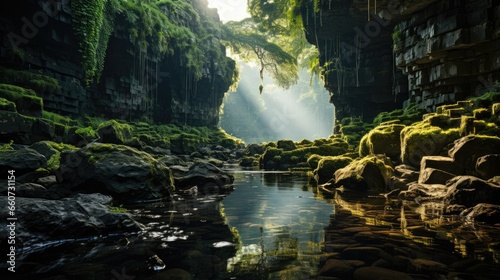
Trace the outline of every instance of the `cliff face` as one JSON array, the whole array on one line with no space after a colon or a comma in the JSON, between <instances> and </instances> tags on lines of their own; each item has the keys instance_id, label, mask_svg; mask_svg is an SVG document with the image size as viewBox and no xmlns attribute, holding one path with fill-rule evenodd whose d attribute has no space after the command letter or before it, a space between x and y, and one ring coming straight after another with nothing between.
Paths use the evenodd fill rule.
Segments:
<instances>
[{"instance_id":1,"label":"cliff face","mask_svg":"<svg viewBox=\"0 0 500 280\"><path fill-rule=\"evenodd\" d=\"M362 116L365 121L370 121L377 113L403 107L404 102L415 101L422 107L431 111L438 105L450 103L484 91L491 87L500 77L499 39L500 5L497 1L411 1L381 0L377 1L337 0L303 1L302 8L303 20L309 42L317 46L320 52L320 63L325 68L324 77L326 88L331 92L331 102L336 106L336 119L352 116Z\"/></svg>"},{"instance_id":2,"label":"cliff face","mask_svg":"<svg viewBox=\"0 0 500 280\"><path fill-rule=\"evenodd\" d=\"M223 96L230 86L234 68L234 62L228 58L209 52L199 54L203 59L200 73L195 75L182 55L183 49L178 47L164 54L155 53L143 45L133 43L131 38L134 34L126 29L129 19L123 12L118 11L113 19L114 28L110 34L101 75L99 81L90 83L86 82L86 70L83 62L79 39L75 34L75 23L72 1L66 0L47 0L43 1L25 0L3 8L0 13L1 55L1 65L6 68L11 68L39 73L56 78L59 82L59 89L52 92L37 92L44 100L44 109L67 115L89 115L130 120L149 119L161 123L169 123L193 125L217 125L219 108L222 103ZM193 8L202 24L218 25L219 19L216 10L208 9L206 0L190 0L185 2ZM216 34L206 44L222 53L226 53ZM195 31L198 27L194 25L184 27ZM195 45L199 42L191 38ZM139 30L146 27L136 26Z\"/></svg>"}]
</instances>

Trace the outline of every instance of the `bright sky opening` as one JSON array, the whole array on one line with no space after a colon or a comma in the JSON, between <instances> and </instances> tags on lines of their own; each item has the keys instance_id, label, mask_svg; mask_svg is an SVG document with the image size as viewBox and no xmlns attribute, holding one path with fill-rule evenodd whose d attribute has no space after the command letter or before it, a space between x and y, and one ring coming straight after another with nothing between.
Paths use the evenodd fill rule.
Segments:
<instances>
[{"instance_id":1,"label":"bright sky opening","mask_svg":"<svg viewBox=\"0 0 500 280\"><path fill-rule=\"evenodd\" d=\"M238 21L251 16L247 12L247 0L208 0L209 6L211 8L217 8L221 21L225 22L230 21Z\"/></svg>"}]
</instances>

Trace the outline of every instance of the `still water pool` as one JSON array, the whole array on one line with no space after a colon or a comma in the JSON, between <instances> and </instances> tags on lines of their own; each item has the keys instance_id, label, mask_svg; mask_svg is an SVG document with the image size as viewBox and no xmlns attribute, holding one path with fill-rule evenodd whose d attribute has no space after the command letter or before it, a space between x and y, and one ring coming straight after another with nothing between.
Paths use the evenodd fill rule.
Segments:
<instances>
[{"instance_id":1,"label":"still water pool","mask_svg":"<svg viewBox=\"0 0 500 280\"><path fill-rule=\"evenodd\" d=\"M63 280L86 279L118 280L203 279L289 279L327 279L317 275L325 272L323 265L327 259L340 259L341 254L363 252L350 266L369 266L374 260L370 254L374 252L391 252L385 258L398 261L414 279L432 279L436 275L448 277L465 266L460 262L467 260L466 264L484 274L482 279L498 276L500 233L498 227L466 226L432 208L421 210L389 204L380 196L357 198L347 194L326 198L316 193L314 188L309 186L305 174L278 172L245 171L229 170L235 178L233 191L229 194L215 193L208 195L189 193L175 195L172 201L126 206L135 219L145 226L142 234L125 236L101 236L86 240L68 240L49 244L24 252L21 257L21 266L13 279L42 279ZM377 261L379 265L394 266L382 259ZM421 264L434 265L426 271ZM461 275L478 273L471 271Z\"/></svg>"}]
</instances>

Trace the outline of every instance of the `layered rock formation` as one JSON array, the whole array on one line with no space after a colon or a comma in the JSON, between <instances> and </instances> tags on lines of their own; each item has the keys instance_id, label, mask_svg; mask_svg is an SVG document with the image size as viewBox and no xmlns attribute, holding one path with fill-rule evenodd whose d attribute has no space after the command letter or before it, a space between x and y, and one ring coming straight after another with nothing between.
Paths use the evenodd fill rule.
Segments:
<instances>
[{"instance_id":1,"label":"layered rock formation","mask_svg":"<svg viewBox=\"0 0 500 280\"><path fill-rule=\"evenodd\" d=\"M0 13L0 31L3 39L0 46L2 61L0 66L44 74L58 80L60 86L56 91L36 92L44 99L44 109L66 115L78 116L83 114L131 120L148 119L161 123L172 123L186 125L216 125L218 121L218 112L224 95L231 83L235 63L227 57L221 59L216 53L205 53L201 74L193 74L186 60L181 57L182 49L175 49L172 53L158 54L145 47L132 43L132 38L138 35L126 29L128 19L123 11L118 11L114 19L114 28L110 35L105 55L102 75L97 83L86 83L86 71L80 50L79 39L75 34L75 20L72 8L75 1L63 0L40 1L24 0L4 8ZM215 9L209 9L205 0L186 1L199 16L200 22L208 26L217 26L219 19ZM214 35L206 44L224 54L224 48L219 41L218 34ZM193 19L192 26L186 26L186 30L197 28ZM86 4L92 7L96 1ZM136 26L139 29L147 27Z\"/></svg>"},{"instance_id":2,"label":"layered rock formation","mask_svg":"<svg viewBox=\"0 0 500 280\"><path fill-rule=\"evenodd\" d=\"M336 107L336 118L340 120L346 117L362 116L366 122L380 112L401 108L404 102L418 102L421 107L432 111L439 105L451 103L490 90L500 78L500 42L499 35L500 4L495 1L374 1L340 0L318 1L311 0L303 2L302 11L308 41L317 46L320 52L320 63L325 68L324 77L326 86L332 95L331 101Z\"/></svg>"}]
</instances>

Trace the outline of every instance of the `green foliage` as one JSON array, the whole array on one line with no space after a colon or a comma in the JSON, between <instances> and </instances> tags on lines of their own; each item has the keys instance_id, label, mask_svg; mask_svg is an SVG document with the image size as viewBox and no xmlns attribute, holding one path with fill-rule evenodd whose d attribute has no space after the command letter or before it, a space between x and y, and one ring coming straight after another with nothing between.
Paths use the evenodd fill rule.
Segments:
<instances>
[{"instance_id":1,"label":"green foliage","mask_svg":"<svg viewBox=\"0 0 500 280\"><path fill-rule=\"evenodd\" d=\"M488 92L478 97L475 97L470 99L473 103L476 108L487 108L489 107L494 103L500 102L500 91L495 91L491 92Z\"/></svg>"},{"instance_id":2,"label":"green foliage","mask_svg":"<svg viewBox=\"0 0 500 280\"><path fill-rule=\"evenodd\" d=\"M0 82L7 84L10 84L33 90L40 93L43 92L53 92L59 88L59 84L57 79L42 74L34 73L29 71L23 70L17 70L0 67Z\"/></svg>"},{"instance_id":3,"label":"green foliage","mask_svg":"<svg viewBox=\"0 0 500 280\"><path fill-rule=\"evenodd\" d=\"M107 9L109 2L108 0L74 0L70 2L73 13L73 30L79 41L79 49L82 54L83 64L85 71L87 85L99 78L103 68L108 41L112 31L112 20L114 15Z\"/></svg>"},{"instance_id":4,"label":"green foliage","mask_svg":"<svg viewBox=\"0 0 500 280\"><path fill-rule=\"evenodd\" d=\"M273 79L276 84L281 87L288 88L298 80L298 70L296 58L291 55L276 44L269 41L267 35L257 33L255 23L250 19L237 22L230 22L224 25L224 32L225 40L234 53L237 53L244 61L256 61L260 66L260 73L261 81L263 78L263 71L267 71Z\"/></svg>"},{"instance_id":5,"label":"green foliage","mask_svg":"<svg viewBox=\"0 0 500 280\"><path fill-rule=\"evenodd\" d=\"M47 111L44 110L42 113L42 118L48 120L52 121L52 122L64 125L69 125L71 126L76 124L76 122L70 118L65 116L59 115L59 114Z\"/></svg>"},{"instance_id":6,"label":"green foliage","mask_svg":"<svg viewBox=\"0 0 500 280\"><path fill-rule=\"evenodd\" d=\"M11 147L14 142L13 140L10 140L10 142L2 145L0 145L0 151L9 151L13 150L12 147Z\"/></svg>"},{"instance_id":7,"label":"green foliage","mask_svg":"<svg viewBox=\"0 0 500 280\"><path fill-rule=\"evenodd\" d=\"M89 142L98 138L99 137L97 133L91 126L86 126L88 127L78 128L75 132L75 133L84 139L88 142Z\"/></svg>"},{"instance_id":8,"label":"green foliage","mask_svg":"<svg viewBox=\"0 0 500 280\"><path fill-rule=\"evenodd\" d=\"M124 208L123 205L119 205L121 206L107 206L109 212L114 213L127 213L128 211L128 209Z\"/></svg>"}]
</instances>

